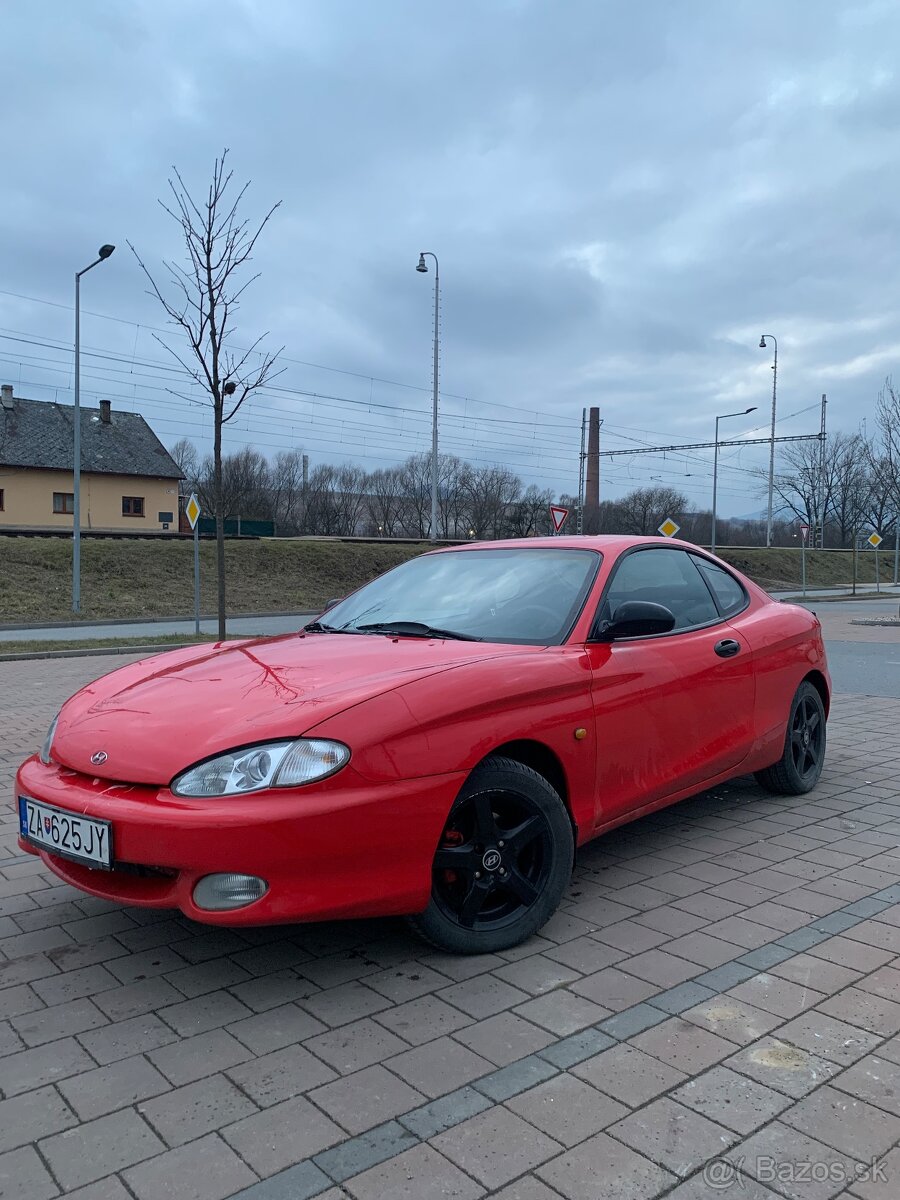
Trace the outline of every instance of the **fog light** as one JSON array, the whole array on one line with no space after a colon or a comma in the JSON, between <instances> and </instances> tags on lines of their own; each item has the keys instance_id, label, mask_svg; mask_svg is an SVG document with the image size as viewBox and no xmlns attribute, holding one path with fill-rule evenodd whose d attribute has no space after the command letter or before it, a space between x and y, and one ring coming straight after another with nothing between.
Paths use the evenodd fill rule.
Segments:
<instances>
[{"instance_id":1,"label":"fog light","mask_svg":"<svg viewBox=\"0 0 900 1200\"><path fill-rule=\"evenodd\" d=\"M268 889L268 884L264 879L250 875L235 873L220 873L204 876L196 885L193 892L193 899L198 908L210 911L218 911L236 909L247 905L257 900L265 894Z\"/></svg>"}]
</instances>

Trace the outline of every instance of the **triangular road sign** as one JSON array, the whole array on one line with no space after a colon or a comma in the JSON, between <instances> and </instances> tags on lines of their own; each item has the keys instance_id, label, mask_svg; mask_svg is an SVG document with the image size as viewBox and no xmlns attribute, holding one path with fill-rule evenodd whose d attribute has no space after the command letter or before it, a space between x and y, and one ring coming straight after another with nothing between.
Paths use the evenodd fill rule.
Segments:
<instances>
[{"instance_id":1,"label":"triangular road sign","mask_svg":"<svg viewBox=\"0 0 900 1200\"><path fill-rule=\"evenodd\" d=\"M569 509L563 506L551 505L550 512L555 531L558 534L561 530L569 514Z\"/></svg>"}]
</instances>

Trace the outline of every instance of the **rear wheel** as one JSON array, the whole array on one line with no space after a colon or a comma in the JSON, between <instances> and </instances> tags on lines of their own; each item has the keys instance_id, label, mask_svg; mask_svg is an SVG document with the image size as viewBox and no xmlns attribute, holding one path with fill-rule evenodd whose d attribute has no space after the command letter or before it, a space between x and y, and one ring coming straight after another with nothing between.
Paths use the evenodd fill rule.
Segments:
<instances>
[{"instance_id":1,"label":"rear wheel","mask_svg":"<svg viewBox=\"0 0 900 1200\"><path fill-rule=\"evenodd\" d=\"M540 774L515 760L498 757L489 759L473 771L450 812L433 860L431 901L425 911L410 918L411 925L423 938L441 949L462 954L488 953L514 946L539 929L557 909L571 875L574 847L572 824L560 796Z\"/></svg>"},{"instance_id":2,"label":"rear wheel","mask_svg":"<svg viewBox=\"0 0 900 1200\"><path fill-rule=\"evenodd\" d=\"M826 744L826 720L823 702L818 690L808 681L800 685L792 703L782 756L774 765L756 773L755 778L767 791L784 795L799 795L810 791L819 781L823 767Z\"/></svg>"}]
</instances>

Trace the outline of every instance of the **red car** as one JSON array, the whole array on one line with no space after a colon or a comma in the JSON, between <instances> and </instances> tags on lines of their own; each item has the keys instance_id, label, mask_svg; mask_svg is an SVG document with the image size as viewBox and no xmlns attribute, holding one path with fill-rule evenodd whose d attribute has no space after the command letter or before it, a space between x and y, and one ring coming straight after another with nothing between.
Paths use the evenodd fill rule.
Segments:
<instances>
[{"instance_id":1,"label":"red car","mask_svg":"<svg viewBox=\"0 0 900 1200\"><path fill-rule=\"evenodd\" d=\"M127 904L177 908L194 920L233 925L406 914L425 939L454 952L485 952L512 946L538 929L556 910L570 877L575 847L614 827L739 775L751 773L769 790L797 795L813 788L822 773L830 684L820 624L805 608L777 602L720 561L687 544L654 537L543 538L471 545L424 554L388 572L329 609L297 634L175 650L122 668L84 687L61 708L40 754L27 759L16 776L21 842L63 880L94 895Z\"/></svg>"}]
</instances>

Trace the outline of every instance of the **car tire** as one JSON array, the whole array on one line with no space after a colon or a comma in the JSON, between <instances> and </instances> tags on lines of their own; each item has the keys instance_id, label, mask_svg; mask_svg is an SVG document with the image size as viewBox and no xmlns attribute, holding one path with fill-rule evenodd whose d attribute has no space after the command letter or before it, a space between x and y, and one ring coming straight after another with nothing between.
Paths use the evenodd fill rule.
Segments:
<instances>
[{"instance_id":1,"label":"car tire","mask_svg":"<svg viewBox=\"0 0 900 1200\"><path fill-rule=\"evenodd\" d=\"M456 954L491 953L517 945L538 930L555 913L571 877L574 853L574 834L569 814L558 793L542 775L516 760L497 756L486 760L472 771L449 813L432 865L432 894L426 910L408 919L416 933L435 947Z\"/></svg>"},{"instance_id":2,"label":"car tire","mask_svg":"<svg viewBox=\"0 0 900 1200\"><path fill-rule=\"evenodd\" d=\"M808 681L803 681L794 697L787 725L782 756L775 764L754 774L756 779L767 791L781 795L800 795L811 791L819 781L823 767L826 744L826 717L823 701L816 687Z\"/></svg>"}]
</instances>

